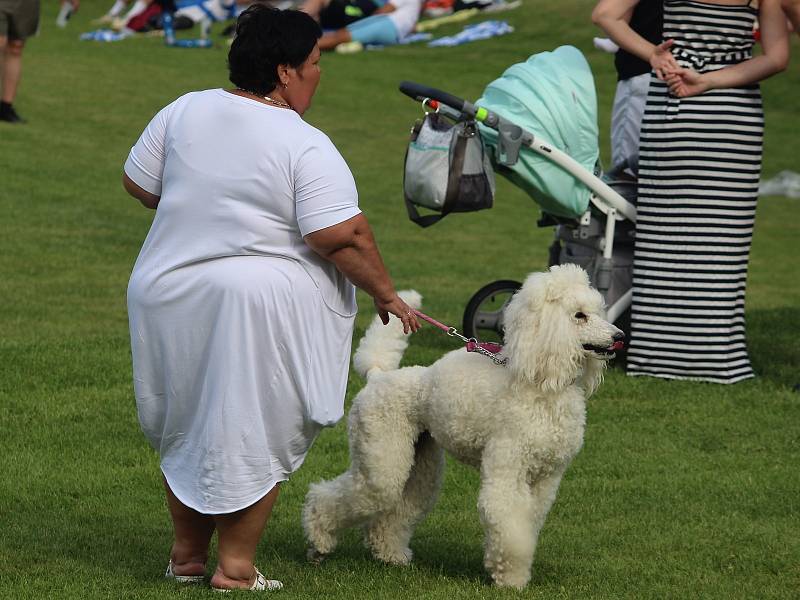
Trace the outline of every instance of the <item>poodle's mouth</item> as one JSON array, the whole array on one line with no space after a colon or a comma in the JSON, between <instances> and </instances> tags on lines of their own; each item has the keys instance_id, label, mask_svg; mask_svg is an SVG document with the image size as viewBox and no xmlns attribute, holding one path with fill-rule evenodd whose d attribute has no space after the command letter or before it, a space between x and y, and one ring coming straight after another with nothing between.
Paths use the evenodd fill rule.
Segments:
<instances>
[{"instance_id":1,"label":"poodle's mouth","mask_svg":"<svg viewBox=\"0 0 800 600\"><path fill-rule=\"evenodd\" d=\"M624 343L618 340L608 347L602 347L584 343L583 348L588 351L605 358L613 358L616 351L624 348Z\"/></svg>"}]
</instances>

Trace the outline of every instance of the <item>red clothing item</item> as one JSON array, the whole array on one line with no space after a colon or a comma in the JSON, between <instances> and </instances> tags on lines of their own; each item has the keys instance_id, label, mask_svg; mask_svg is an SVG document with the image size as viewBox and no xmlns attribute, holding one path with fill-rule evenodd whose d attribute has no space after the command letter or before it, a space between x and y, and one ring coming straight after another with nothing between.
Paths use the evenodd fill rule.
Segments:
<instances>
[{"instance_id":1,"label":"red clothing item","mask_svg":"<svg viewBox=\"0 0 800 600\"><path fill-rule=\"evenodd\" d=\"M162 11L162 7L157 3L153 1L145 10L131 18L127 23L126 27L134 31L142 31L152 29L149 25L151 18L158 16Z\"/></svg>"}]
</instances>

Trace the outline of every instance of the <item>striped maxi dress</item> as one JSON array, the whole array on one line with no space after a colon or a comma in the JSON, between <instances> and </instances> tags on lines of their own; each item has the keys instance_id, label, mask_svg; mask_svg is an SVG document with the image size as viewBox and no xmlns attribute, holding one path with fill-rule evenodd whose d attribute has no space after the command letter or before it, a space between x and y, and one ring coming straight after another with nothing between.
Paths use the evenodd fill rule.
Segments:
<instances>
[{"instance_id":1,"label":"striped maxi dress","mask_svg":"<svg viewBox=\"0 0 800 600\"><path fill-rule=\"evenodd\" d=\"M762 155L763 111L758 84L738 88L712 90L696 97L679 99L670 95L667 85L652 76L641 132L638 209L634 259L631 339L628 357L628 374L731 384L754 376L746 347L744 306L747 269L755 215ZM680 64L701 73L734 65L751 57L756 9L743 5L729 6L691 0L666 0L664 4L664 39L675 39L672 52Z\"/></svg>"}]
</instances>

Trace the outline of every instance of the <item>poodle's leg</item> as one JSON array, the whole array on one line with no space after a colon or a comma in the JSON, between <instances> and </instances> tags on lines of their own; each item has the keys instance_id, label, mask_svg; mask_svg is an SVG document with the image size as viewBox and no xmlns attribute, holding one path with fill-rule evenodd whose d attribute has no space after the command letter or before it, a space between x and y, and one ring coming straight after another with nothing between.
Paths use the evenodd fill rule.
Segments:
<instances>
[{"instance_id":1,"label":"poodle's leg","mask_svg":"<svg viewBox=\"0 0 800 600\"><path fill-rule=\"evenodd\" d=\"M335 549L337 542L336 533L344 528L358 524L362 520L368 518L369 512L359 511L359 507L352 502L352 498L363 497L363 481L359 481L358 473L347 471L335 479L311 484L303 507L302 522L306 536L310 544L309 559L317 562Z\"/></svg>"},{"instance_id":2,"label":"poodle's leg","mask_svg":"<svg viewBox=\"0 0 800 600\"><path fill-rule=\"evenodd\" d=\"M485 450L481 476L482 480L478 503L479 512L486 536L484 562L496 585L522 589L530 580L533 558L539 531L555 496L561 476L561 471L540 480L534 488L529 485L527 469L518 460L513 461L509 452L513 453L512 444L505 449L488 456Z\"/></svg>"},{"instance_id":3,"label":"poodle's leg","mask_svg":"<svg viewBox=\"0 0 800 600\"><path fill-rule=\"evenodd\" d=\"M530 580L530 570L535 545L530 530L530 522L533 502L529 488L522 481L510 482L495 480L482 483L478 501L478 508L485 535L484 565L496 585L523 588Z\"/></svg>"},{"instance_id":4,"label":"poodle's leg","mask_svg":"<svg viewBox=\"0 0 800 600\"><path fill-rule=\"evenodd\" d=\"M414 444L417 434L416 428L401 411L398 405L393 406L375 402L371 404L354 404L349 417L350 451L352 463L348 471L332 481L324 481L310 486L303 510L303 524L306 535L311 545L310 558L318 560L335 549L337 531L366 522L374 515L396 504L401 495L413 462Z\"/></svg>"},{"instance_id":5,"label":"poodle's leg","mask_svg":"<svg viewBox=\"0 0 800 600\"><path fill-rule=\"evenodd\" d=\"M355 503L353 499L363 499L367 497L363 478L360 473L358 444L359 430L359 405L355 403L348 417L349 446L351 459L351 464L348 470L335 479L311 484L305 499L302 516L302 523L307 539L310 544L309 559L319 561L334 550L337 544L336 532L358 524L370 516L371 512L364 502Z\"/></svg>"},{"instance_id":6,"label":"poodle's leg","mask_svg":"<svg viewBox=\"0 0 800 600\"><path fill-rule=\"evenodd\" d=\"M533 550L534 552L538 543L539 534L547 516L555 500L565 468L561 467L549 475L533 482L531 487L532 501L532 516L531 523L533 528L532 533Z\"/></svg>"},{"instance_id":7,"label":"poodle's leg","mask_svg":"<svg viewBox=\"0 0 800 600\"><path fill-rule=\"evenodd\" d=\"M444 467L444 452L427 431L423 432L415 444L414 464L409 477L404 487L402 497L395 506L375 516L365 527L365 541L376 559L392 564L405 565L411 561L412 555L409 543L415 527L433 507L436 501L441 484Z\"/></svg>"}]
</instances>

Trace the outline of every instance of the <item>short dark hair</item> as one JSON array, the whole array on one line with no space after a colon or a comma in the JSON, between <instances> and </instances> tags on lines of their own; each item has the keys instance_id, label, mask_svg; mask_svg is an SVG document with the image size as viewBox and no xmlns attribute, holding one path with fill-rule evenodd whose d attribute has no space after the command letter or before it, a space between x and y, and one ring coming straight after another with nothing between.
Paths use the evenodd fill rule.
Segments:
<instances>
[{"instance_id":1,"label":"short dark hair","mask_svg":"<svg viewBox=\"0 0 800 600\"><path fill-rule=\"evenodd\" d=\"M277 67L285 63L292 67L297 67L303 64L311 53L322 33L319 24L306 13L295 10L279 10L257 3L245 10L238 18L235 35L228 56L229 78L232 83L242 89L264 95L274 90L278 83Z\"/></svg>"}]
</instances>

